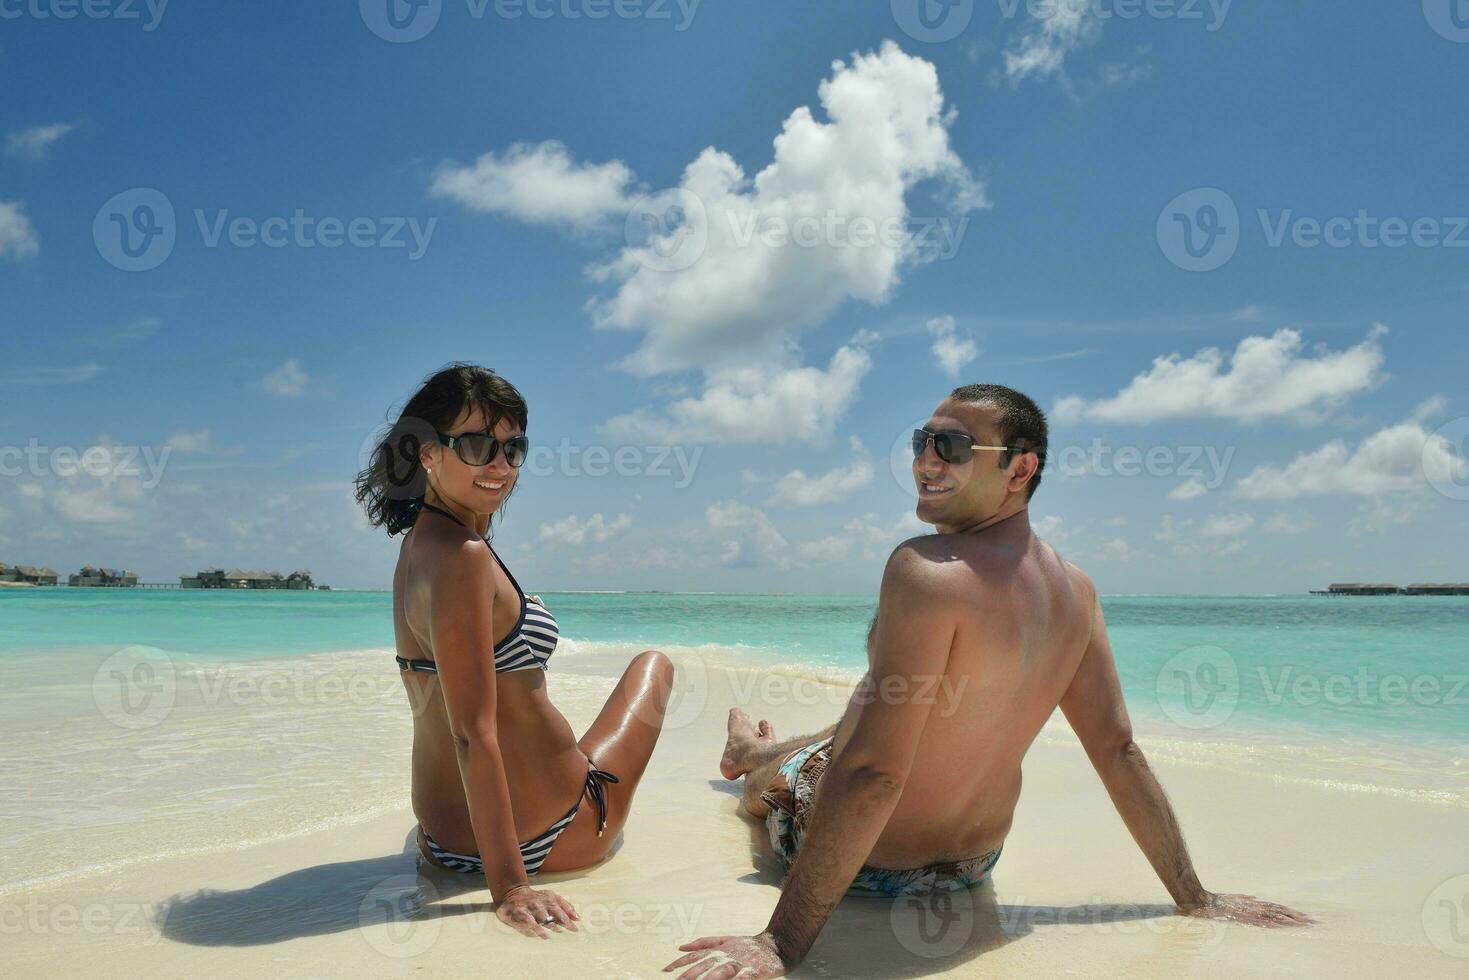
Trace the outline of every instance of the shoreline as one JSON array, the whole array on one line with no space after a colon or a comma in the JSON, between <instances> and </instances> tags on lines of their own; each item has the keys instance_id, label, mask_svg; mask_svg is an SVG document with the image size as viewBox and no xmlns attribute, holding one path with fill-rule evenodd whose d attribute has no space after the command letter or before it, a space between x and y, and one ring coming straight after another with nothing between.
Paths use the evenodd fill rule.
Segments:
<instances>
[{"instance_id":1,"label":"shoreline","mask_svg":"<svg viewBox=\"0 0 1469 980\"><path fill-rule=\"evenodd\" d=\"M578 905L588 930L533 943L491 920L480 884L414 867L404 745L383 757L394 781L382 809L339 807L340 820L247 844L220 843L92 874L0 892L0 904L22 928L7 941L12 976L67 975L105 955L114 976L207 974L227 978L267 975L336 977L443 973L495 956L521 975L652 977L676 955L676 945L694 936L759 930L779 895L762 827L736 815L738 787L716 776L725 709L751 690L757 700L745 706L772 720L781 738L833 721L838 709L786 700L759 704L763 671L708 669L706 682L675 703L623 837L602 867L542 880ZM1276 932L1192 920L1173 914L1165 893L1121 823L1079 747L1037 740L1025 764L1026 788L994 882L944 909L953 928L933 932L935 909L863 899L844 902L798 975L1054 977L1085 961L1089 975L1138 976L1293 974L1374 977L1390 972L1448 977L1462 966L1452 934L1433 932L1431 897L1469 870L1449 867L1437 842L1458 839L1464 820L1458 808L1201 766L1149 755L1172 798L1207 888L1254 893L1302 909L1320 921L1311 929ZM565 658L551 676L552 695L576 730L584 730L626 661L619 653L585 653ZM343 772L330 784L346 805L362 798L362 786ZM372 751L355 735L341 745L359 752ZM73 924L89 913L101 924L93 930ZM161 841L174 837L166 822L153 833ZM338 728L371 719L334 719Z\"/></svg>"}]
</instances>

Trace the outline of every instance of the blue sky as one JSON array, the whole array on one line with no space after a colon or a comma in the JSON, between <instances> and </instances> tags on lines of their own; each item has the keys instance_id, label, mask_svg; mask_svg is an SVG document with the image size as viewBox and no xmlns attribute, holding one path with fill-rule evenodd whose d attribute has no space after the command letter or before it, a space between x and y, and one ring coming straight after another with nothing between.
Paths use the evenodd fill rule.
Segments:
<instances>
[{"instance_id":1,"label":"blue sky","mask_svg":"<svg viewBox=\"0 0 1469 980\"><path fill-rule=\"evenodd\" d=\"M1336 580L1462 581L1469 524L1464 332L1469 305L1469 197L1464 191L1469 11L1438 3L1018 3L905 1L833 4L429 0L327 4L101 3L68 19L65 0L0 1L0 432L0 562L126 565L157 581L209 565L311 570L336 587L385 587L397 544L363 527L346 489L373 430L438 365L461 358L497 368L527 394L538 461L511 501L496 540L521 580L537 588L868 592L892 544L920 530L894 447L955 382L998 381L1027 391L1053 415L1051 464L1031 510L1040 529L1109 592L1295 593Z\"/></svg>"}]
</instances>

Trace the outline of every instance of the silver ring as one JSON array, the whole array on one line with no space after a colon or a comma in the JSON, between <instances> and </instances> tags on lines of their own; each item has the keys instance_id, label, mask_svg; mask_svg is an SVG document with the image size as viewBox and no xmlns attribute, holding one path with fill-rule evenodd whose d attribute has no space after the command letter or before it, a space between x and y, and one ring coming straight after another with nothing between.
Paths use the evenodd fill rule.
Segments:
<instances>
[{"instance_id":1,"label":"silver ring","mask_svg":"<svg viewBox=\"0 0 1469 980\"><path fill-rule=\"evenodd\" d=\"M553 915L542 920L542 925L546 925L555 924L556 920Z\"/></svg>"}]
</instances>

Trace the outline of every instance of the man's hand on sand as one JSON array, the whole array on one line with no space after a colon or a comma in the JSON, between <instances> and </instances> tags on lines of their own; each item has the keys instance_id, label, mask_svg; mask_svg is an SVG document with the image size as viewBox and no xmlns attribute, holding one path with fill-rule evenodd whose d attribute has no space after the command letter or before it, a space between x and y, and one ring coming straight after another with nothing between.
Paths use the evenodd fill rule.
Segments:
<instances>
[{"instance_id":1,"label":"man's hand on sand","mask_svg":"<svg viewBox=\"0 0 1469 980\"><path fill-rule=\"evenodd\" d=\"M773 938L767 932L753 937L724 936L703 938L682 945L678 948L688 954L664 967L664 972L671 972L681 967L688 967L675 980L731 980L737 976L742 980L763 980L785 976L789 967L779 955Z\"/></svg>"},{"instance_id":2,"label":"man's hand on sand","mask_svg":"<svg viewBox=\"0 0 1469 980\"><path fill-rule=\"evenodd\" d=\"M521 886L510 891L495 907L495 915L502 921L528 937L548 939L547 926L559 931L563 927L577 932L576 920L578 916L570 902L548 890L536 890L528 886Z\"/></svg>"},{"instance_id":3,"label":"man's hand on sand","mask_svg":"<svg viewBox=\"0 0 1469 980\"><path fill-rule=\"evenodd\" d=\"M1314 924L1314 920L1302 913L1281 905L1261 900L1252 896L1236 894L1210 894L1203 904L1195 906L1181 907L1180 912L1190 916L1239 922L1244 924L1266 927L1288 927Z\"/></svg>"}]
</instances>

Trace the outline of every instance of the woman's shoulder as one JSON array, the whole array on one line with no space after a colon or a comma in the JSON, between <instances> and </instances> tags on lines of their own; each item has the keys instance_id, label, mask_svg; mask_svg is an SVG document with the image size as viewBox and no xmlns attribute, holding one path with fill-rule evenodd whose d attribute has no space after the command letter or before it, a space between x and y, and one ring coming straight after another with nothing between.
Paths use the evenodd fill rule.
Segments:
<instances>
[{"instance_id":1,"label":"woman's shoulder","mask_svg":"<svg viewBox=\"0 0 1469 980\"><path fill-rule=\"evenodd\" d=\"M406 558L411 554L411 573L433 585L461 582L478 583L492 580L493 558L490 548L485 541L467 530L453 526L423 534L423 529L415 529L409 537L418 539L411 542L405 538L402 555Z\"/></svg>"}]
</instances>

